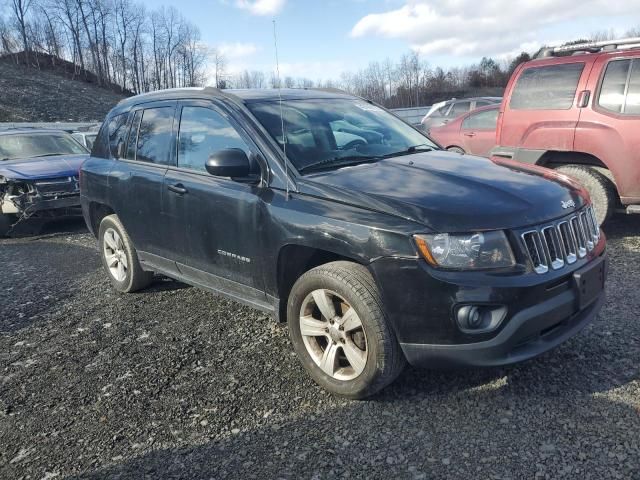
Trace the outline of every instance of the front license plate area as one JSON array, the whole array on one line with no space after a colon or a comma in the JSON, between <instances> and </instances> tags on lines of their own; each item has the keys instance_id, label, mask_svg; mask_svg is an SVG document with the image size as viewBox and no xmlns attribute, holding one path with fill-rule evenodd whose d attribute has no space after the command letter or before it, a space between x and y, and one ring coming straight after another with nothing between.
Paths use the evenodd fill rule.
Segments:
<instances>
[{"instance_id":1,"label":"front license plate area","mask_svg":"<svg viewBox=\"0 0 640 480\"><path fill-rule=\"evenodd\" d=\"M574 273L574 286L576 290L579 310L582 310L595 301L598 296L603 290L606 277L606 263L605 258L600 258L591 264Z\"/></svg>"}]
</instances>

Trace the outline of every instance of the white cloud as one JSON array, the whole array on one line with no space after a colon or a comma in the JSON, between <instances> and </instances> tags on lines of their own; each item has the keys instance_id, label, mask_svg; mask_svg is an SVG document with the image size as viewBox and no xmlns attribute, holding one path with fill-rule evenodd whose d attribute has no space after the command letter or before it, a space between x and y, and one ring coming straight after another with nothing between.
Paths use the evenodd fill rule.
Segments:
<instances>
[{"instance_id":1,"label":"white cloud","mask_svg":"<svg viewBox=\"0 0 640 480\"><path fill-rule=\"evenodd\" d=\"M274 15L280 12L285 5L286 0L236 0L235 3L236 7L249 11L251 14L263 16L270 15Z\"/></svg>"},{"instance_id":2,"label":"white cloud","mask_svg":"<svg viewBox=\"0 0 640 480\"><path fill-rule=\"evenodd\" d=\"M261 47L252 43L247 43L238 42L234 43L225 43L221 44L216 47L220 54L221 54L229 61L233 61L251 56L255 54L261 50Z\"/></svg>"},{"instance_id":3,"label":"white cloud","mask_svg":"<svg viewBox=\"0 0 640 480\"><path fill-rule=\"evenodd\" d=\"M425 54L482 55L504 56L511 52L522 51L539 41L539 30L551 27L558 27L567 22L592 17L636 16L640 6L640 0L611 1L607 0L521 0L517 2L510 0L494 0L490 2L479 2L475 0L454 0L444 1L422 0L407 0L404 5L396 9L367 15L358 21L351 31L352 37L377 36L406 40L413 49Z\"/></svg>"}]
</instances>

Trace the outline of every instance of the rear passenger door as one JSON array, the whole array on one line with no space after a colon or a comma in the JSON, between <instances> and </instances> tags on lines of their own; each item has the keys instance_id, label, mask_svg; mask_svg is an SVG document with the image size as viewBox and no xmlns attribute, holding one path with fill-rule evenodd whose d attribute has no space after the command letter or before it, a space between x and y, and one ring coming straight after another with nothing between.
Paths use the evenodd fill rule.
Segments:
<instances>
[{"instance_id":1,"label":"rear passenger door","mask_svg":"<svg viewBox=\"0 0 640 480\"><path fill-rule=\"evenodd\" d=\"M585 89L588 72L584 61L577 61L569 63L557 64L557 59L538 61L519 72L508 101L504 107L500 145L532 150L552 150L569 151L573 149L575 129L579 118L579 110L576 106L577 93Z\"/></svg>"},{"instance_id":2,"label":"rear passenger door","mask_svg":"<svg viewBox=\"0 0 640 480\"><path fill-rule=\"evenodd\" d=\"M461 131L464 151L475 155L488 156L490 151L495 145L496 129L498 114L498 109L486 110L488 111L473 112L466 117L463 121Z\"/></svg>"},{"instance_id":3,"label":"rear passenger door","mask_svg":"<svg viewBox=\"0 0 640 480\"><path fill-rule=\"evenodd\" d=\"M149 258L159 266L175 271L175 264L161 259L171 258L174 247L169 240L162 222L163 181L167 167L175 164L175 150L174 119L176 102L155 102L137 107L130 112L128 122L130 126L126 141L117 148L119 158L111 174L114 195L112 199L116 212L131 238L143 261Z\"/></svg>"},{"instance_id":4,"label":"rear passenger door","mask_svg":"<svg viewBox=\"0 0 640 480\"><path fill-rule=\"evenodd\" d=\"M256 159L257 149L245 133L222 106L218 106L210 101L181 101L178 110L177 166L168 169L164 181L164 207L168 222L171 226L172 243L185 246L185 254L177 260L180 272L191 281L220 290L230 295L264 301L264 289L262 271L262 238L260 221L261 203L259 195L262 190L259 186L210 175L206 170L205 163L211 154L227 148L243 149L250 159Z\"/></svg>"}]
</instances>

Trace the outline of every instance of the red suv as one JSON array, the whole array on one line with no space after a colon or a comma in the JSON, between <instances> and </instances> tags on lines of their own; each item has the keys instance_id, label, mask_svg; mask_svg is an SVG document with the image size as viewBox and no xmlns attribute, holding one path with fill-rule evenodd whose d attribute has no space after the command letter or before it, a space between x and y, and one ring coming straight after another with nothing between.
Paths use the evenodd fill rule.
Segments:
<instances>
[{"instance_id":1,"label":"red suv","mask_svg":"<svg viewBox=\"0 0 640 480\"><path fill-rule=\"evenodd\" d=\"M616 206L622 205L628 213L640 213L640 38L635 38L546 49L535 59L520 66L513 74L507 87L499 116L496 135L497 146L492 152L495 157L506 157L555 169L578 180L590 192L600 224L608 218Z\"/></svg>"}]
</instances>

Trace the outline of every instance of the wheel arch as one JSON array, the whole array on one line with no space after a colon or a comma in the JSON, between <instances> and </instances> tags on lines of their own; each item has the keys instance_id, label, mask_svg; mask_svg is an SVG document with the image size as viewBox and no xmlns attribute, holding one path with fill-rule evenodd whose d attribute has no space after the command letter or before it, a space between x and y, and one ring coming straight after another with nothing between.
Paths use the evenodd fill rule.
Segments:
<instances>
[{"instance_id":1,"label":"wheel arch","mask_svg":"<svg viewBox=\"0 0 640 480\"><path fill-rule=\"evenodd\" d=\"M89 203L89 208L88 210L90 226L93 234L97 239L99 230L100 224L105 217L116 213L111 207L106 204L93 201Z\"/></svg>"},{"instance_id":2,"label":"wheel arch","mask_svg":"<svg viewBox=\"0 0 640 480\"><path fill-rule=\"evenodd\" d=\"M337 261L347 261L367 267L366 263L363 259L330 250L308 246L300 244L286 244L280 249L278 253L276 273L276 284L279 301L277 306L276 317L279 322L286 322L286 312L288 299L291 289L298 278L308 271L318 266Z\"/></svg>"},{"instance_id":3,"label":"wheel arch","mask_svg":"<svg viewBox=\"0 0 640 480\"><path fill-rule=\"evenodd\" d=\"M584 152L573 152L551 151L546 151L535 164L549 168L554 168L565 165L580 165L594 168L610 180L616 188L616 192L619 202L618 184L612 170L599 158L594 155Z\"/></svg>"}]
</instances>

